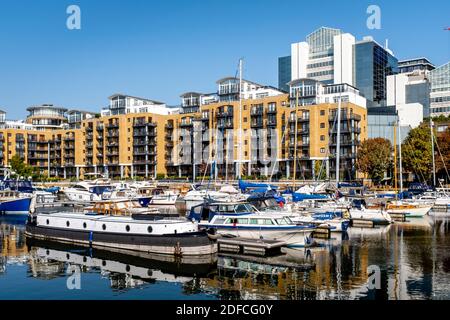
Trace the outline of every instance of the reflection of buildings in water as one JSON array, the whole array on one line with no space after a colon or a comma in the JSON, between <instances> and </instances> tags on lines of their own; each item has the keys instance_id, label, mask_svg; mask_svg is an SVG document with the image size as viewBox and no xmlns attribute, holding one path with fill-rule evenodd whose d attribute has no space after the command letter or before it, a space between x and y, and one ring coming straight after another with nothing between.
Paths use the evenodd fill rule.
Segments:
<instances>
[{"instance_id":1,"label":"reflection of buildings in water","mask_svg":"<svg viewBox=\"0 0 450 320\"><path fill-rule=\"evenodd\" d=\"M275 257L271 263L260 261L251 261L243 257L219 257L217 274L210 278L200 280L202 291L217 296L221 299L282 299L303 300L348 298L348 292L355 286L363 286L366 282L367 277L364 277L365 269L357 270L353 273L349 269L353 268L352 262L357 261L353 257L348 244L344 244L343 247L327 248L318 248L308 249L309 253L308 259L307 267L295 268L292 263L285 266L281 264L275 264ZM299 262L296 267L303 266ZM289 259L284 259L284 263Z\"/></svg>"},{"instance_id":2,"label":"reflection of buildings in water","mask_svg":"<svg viewBox=\"0 0 450 320\"><path fill-rule=\"evenodd\" d=\"M396 226L398 229L393 240L394 252L394 259L387 262L392 264L394 270L388 277L390 299L431 299L439 292L443 293L448 291L449 274L443 270L441 263L445 258L449 251L450 247L448 240L448 227L446 232L444 226L447 221L431 216L426 216L422 219L411 219L410 223L403 223Z\"/></svg>"},{"instance_id":3,"label":"reflection of buildings in water","mask_svg":"<svg viewBox=\"0 0 450 320\"><path fill-rule=\"evenodd\" d=\"M0 221L0 258L1 256L0 265L0 272L5 271L8 264L14 264L21 265L27 263L28 251L25 240L24 230L24 226L11 225L3 223L5 221Z\"/></svg>"}]
</instances>

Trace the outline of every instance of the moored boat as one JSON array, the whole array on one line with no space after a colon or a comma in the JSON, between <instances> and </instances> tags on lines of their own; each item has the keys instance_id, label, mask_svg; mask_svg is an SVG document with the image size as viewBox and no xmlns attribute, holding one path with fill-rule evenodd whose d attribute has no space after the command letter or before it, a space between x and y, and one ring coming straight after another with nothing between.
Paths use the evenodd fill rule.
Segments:
<instances>
[{"instance_id":1,"label":"moored boat","mask_svg":"<svg viewBox=\"0 0 450 320\"><path fill-rule=\"evenodd\" d=\"M28 215L30 208L32 196L28 194L23 194L16 191L11 191L5 190L0 192L0 214L13 215Z\"/></svg>"},{"instance_id":2,"label":"moored boat","mask_svg":"<svg viewBox=\"0 0 450 320\"><path fill-rule=\"evenodd\" d=\"M171 219L143 214L133 214L129 216L117 216L94 213L75 213L59 212L48 214L38 214L31 216L26 227L26 236L33 238L92 247L96 248L120 248L133 251L183 256L188 255L201 255L214 253L217 249L216 244L205 231L198 231L198 224L184 219Z\"/></svg>"}]
</instances>

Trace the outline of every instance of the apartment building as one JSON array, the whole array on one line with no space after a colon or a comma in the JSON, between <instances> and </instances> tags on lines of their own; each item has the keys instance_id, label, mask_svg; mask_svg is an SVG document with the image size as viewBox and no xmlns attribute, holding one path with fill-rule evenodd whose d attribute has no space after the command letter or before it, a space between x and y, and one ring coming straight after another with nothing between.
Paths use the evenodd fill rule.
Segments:
<instances>
[{"instance_id":1,"label":"apartment building","mask_svg":"<svg viewBox=\"0 0 450 320\"><path fill-rule=\"evenodd\" d=\"M240 93L238 78L227 77L217 81L217 92L209 94L190 92L181 95L180 109L156 107L145 110L131 108L122 112L103 110L103 116L86 117L76 126L49 129L0 127L0 160L3 166L8 166L12 157L17 154L29 164L40 169L42 174L54 177L83 179L101 175L118 179L141 177L150 179L160 175L171 177L194 177L212 176L231 179L241 176L268 176L292 178L296 166L298 179L312 179L322 172L322 176L333 178L335 174L337 101L341 100L341 179L352 180L356 178L354 167L358 145L367 137L367 113L364 99L358 94L358 90L349 85L328 85L315 81L308 83L303 80L290 83L290 93L243 79ZM110 101L117 101L117 96L111 96ZM117 109L115 104L110 103L110 109Z\"/></svg>"}]
</instances>

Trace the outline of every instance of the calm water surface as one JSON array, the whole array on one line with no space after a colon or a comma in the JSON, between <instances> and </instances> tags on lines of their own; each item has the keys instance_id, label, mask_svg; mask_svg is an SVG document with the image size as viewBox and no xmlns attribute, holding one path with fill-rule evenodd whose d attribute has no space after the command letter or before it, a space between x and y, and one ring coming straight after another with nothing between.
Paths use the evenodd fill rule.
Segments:
<instances>
[{"instance_id":1,"label":"calm water surface","mask_svg":"<svg viewBox=\"0 0 450 320\"><path fill-rule=\"evenodd\" d=\"M319 247L303 250L288 250L282 257L261 258L220 256L183 260L154 255L141 255L119 252L111 252L64 246L53 243L29 242L24 235L24 226L21 222L4 218L0 218L0 299L450 299L450 216L436 214L431 216L389 226L372 229L351 228L343 237L336 235L330 240L321 240ZM378 267L380 271L380 289L368 289L368 266Z\"/></svg>"}]
</instances>

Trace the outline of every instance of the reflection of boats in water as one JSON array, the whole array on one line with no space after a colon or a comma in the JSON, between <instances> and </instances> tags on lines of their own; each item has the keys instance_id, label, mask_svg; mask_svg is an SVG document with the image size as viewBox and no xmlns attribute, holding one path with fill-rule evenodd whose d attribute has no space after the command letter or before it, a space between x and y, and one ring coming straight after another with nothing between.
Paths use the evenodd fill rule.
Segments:
<instances>
[{"instance_id":1,"label":"reflection of boats in water","mask_svg":"<svg viewBox=\"0 0 450 320\"><path fill-rule=\"evenodd\" d=\"M118 280L117 275L123 275L128 278L149 283L157 281L184 283L190 281L195 277L208 275L213 269L217 260L216 256L202 257L197 259L180 257L180 258L165 255L147 254L138 252L119 250L115 252L77 247L51 242L44 241L28 240L28 245L31 246L30 255L30 261L33 277L48 279L61 276L68 276L63 272L66 265L78 266L85 272L92 270L100 270L102 275L108 274L113 282Z\"/></svg>"},{"instance_id":2,"label":"reflection of boats in water","mask_svg":"<svg viewBox=\"0 0 450 320\"><path fill-rule=\"evenodd\" d=\"M406 220L408 221L400 222L395 222L395 226L401 226L402 229L407 230L430 230L432 229L434 225L434 221L432 217L428 216L424 216L422 217L411 219Z\"/></svg>"},{"instance_id":3,"label":"reflection of boats in water","mask_svg":"<svg viewBox=\"0 0 450 320\"><path fill-rule=\"evenodd\" d=\"M386 237L389 232L390 228L391 230L392 225L388 225L384 226L380 226L371 228L365 228L353 227L349 228L347 232L350 239L358 237L366 239L382 239Z\"/></svg>"}]
</instances>

